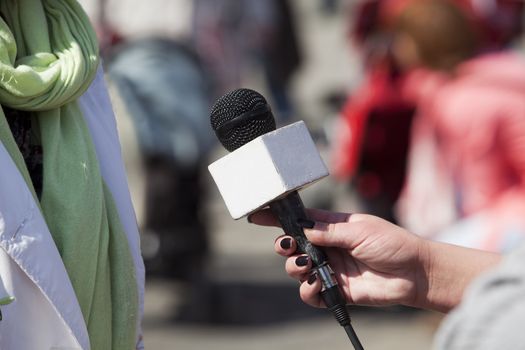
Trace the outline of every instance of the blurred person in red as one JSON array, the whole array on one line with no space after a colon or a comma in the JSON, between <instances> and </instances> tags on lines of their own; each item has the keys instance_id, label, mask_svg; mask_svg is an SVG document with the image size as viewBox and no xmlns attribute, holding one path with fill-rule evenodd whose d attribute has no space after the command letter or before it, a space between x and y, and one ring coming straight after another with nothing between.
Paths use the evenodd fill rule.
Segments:
<instances>
[{"instance_id":1,"label":"blurred person in red","mask_svg":"<svg viewBox=\"0 0 525 350\"><path fill-rule=\"evenodd\" d=\"M353 23L351 30L352 43L362 52L365 73L363 82L356 91L352 92L342 110L332 156L332 166L334 175L342 181L351 181L366 211L395 222L393 207L400 194L404 182L411 121L415 110L417 101L402 94L406 74L391 49L393 32L390 24L396 20L409 0L367 0L359 3L354 10ZM468 13L469 19L476 29L479 50L485 52L499 50L507 47L521 32L523 2L514 0L454 0Z\"/></svg>"},{"instance_id":2,"label":"blurred person in red","mask_svg":"<svg viewBox=\"0 0 525 350\"><path fill-rule=\"evenodd\" d=\"M482 42L480 35L488 31L472 20L476 1L460 6L445 0L422 0L409 2L401 11L393 26L394 36L392 50L396 60L407 73L403 91L417 102L417 114L413 123L406 183L398 206L401 222L410 229L432 239L492 251L506 251L515 247L525 236L525 184L525 61L514 52L497 50L510 41L511 36L487 36L491 41ZM522 4L505 2L503 8L522 8Z\"/></svg>"},{"instance_id":3,"label":"blurred person in red","mask_svg":"<svg viewBox=\"0 0 525 350\"><path fill-rule=\"evenodd\" d=\"M391 34L385 26L390 15L384 10L391 7L385 5L399 1L366 0L353 9L356 15L352 16L351 41L362 54L364 65L364 79L358 88L349 95L342 109L332 150L332 172L341 181L350 181L365 211L395 222L392 208L400 193L404 182L410 125L416 105L401 94L404 77L391 52Z\"/></svg>"}]
</instances>

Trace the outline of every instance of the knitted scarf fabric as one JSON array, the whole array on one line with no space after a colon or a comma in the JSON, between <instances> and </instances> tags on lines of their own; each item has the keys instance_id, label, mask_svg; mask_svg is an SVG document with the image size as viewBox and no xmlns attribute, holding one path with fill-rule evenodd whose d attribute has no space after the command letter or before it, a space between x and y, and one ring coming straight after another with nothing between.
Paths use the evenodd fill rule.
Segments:
<instances>
[{"instance_id":1,"label":"knitted scarf fabric","mask_svg":"<svg viewBox=\"0 0 525 350\"><path fill-rule=\"evenodd\" d=\"M121 225L113 199L102 178L94 147L86 124L76 100L89 86L95 75L98 65L98 53L96 37L87 17L76 0L0 0L0 105L30 112L35 139L43 148L43 186L40 201L41 210L63 260L77 297L87 326L92 350L134 349L136 340L138 301L135 273L127 239ZM31 190L35 194L24 160L13 138L3 112L0 107L0 140L7 149Z\"/></svg>"}]
</instances>

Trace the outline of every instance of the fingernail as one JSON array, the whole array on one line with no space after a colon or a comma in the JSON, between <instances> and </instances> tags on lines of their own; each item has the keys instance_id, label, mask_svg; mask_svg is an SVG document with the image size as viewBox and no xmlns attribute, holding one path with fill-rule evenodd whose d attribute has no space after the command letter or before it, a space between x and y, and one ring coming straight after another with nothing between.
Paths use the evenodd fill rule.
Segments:
<instances>
[{"instance_id":1,"label":"fingernail","mask_svg":"<svg viewBox=\"0 0 525 350\"><path fill-rule=\"evenodd\" d=\"M307 265L309 260L308 256L304 255L303 255L296 258L295 263L296 265L302 267Z\"/></svg>"},{"instance_id":2,"label":"fingernail","mask_svg":"<svg viewBox=\"0 0 525 350\"><path fill-rule=\"evenodd\" d=\"M310 275L307 281L308 284L311 285L317 280L317 275L318 274L314 273Z\"/></svg>"},{"instance_id":3,"label":"fingernail","mask_svg":"<svg viewBox=\"0 0 525 350\"><path fill-rule=\"evenodd\" d=\"M292 242L290 238L285 238L281 240L280 244L281 248L286 250L290 248L291 248Z\"/></svg>"},{"instance_id":4,"label":"fingernail","mask_svg":"<svg viewBox=\"0 0 525 350\"><path fill-rule=\"evenodd\" d=\"M314 228L315 224L315 222L311 220L307 219L299 218L301 219L297 219L297 223L300 227L310 229Z\"/></svg>"}]
</instances>

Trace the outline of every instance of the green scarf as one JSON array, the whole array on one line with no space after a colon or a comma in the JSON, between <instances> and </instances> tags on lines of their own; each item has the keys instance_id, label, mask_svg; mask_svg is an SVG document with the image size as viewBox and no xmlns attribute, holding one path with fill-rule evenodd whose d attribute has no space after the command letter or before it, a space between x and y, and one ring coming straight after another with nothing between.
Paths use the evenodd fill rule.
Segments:
<instances>
[{"instance_id":1,"label":"green scarf","mask_svg":"<svg viewBox=\"0 0 525 350\"><path fill-rule=\"evenodd\" d=\"M0 61L0 105L30 112L36 139L43 147L43 184L40 205L48 226L63 260L77 297L87 326L92 350L119 349L135 349L138 305L135 271L127 239L121 225L113 199L102 179L95 150L86 123L75 100L87 89L94 77L98 66L98 53L96 37L87 17L76 0L0 0ZM34 190L22 156L11 133L4 114L0 107L0 139L10 154L34 195Z\"/></svg>"}]
</instances>

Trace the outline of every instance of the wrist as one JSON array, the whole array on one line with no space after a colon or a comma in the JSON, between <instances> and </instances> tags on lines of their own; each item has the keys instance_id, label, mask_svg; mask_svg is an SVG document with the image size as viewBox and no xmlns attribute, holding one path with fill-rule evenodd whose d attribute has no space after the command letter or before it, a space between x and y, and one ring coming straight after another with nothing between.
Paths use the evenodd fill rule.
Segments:
<instances>
[{"instance_id":1,"label":"wrist","mask_svg":"<svg viewBox=\"0 0 525 350\"><path fill-rule=\"evenodd\" d=\"M429 295L430 287L432 284L430 280L433 275L432 271L434 266L431 242L425 239L417 237L418 242L417 243L418 258L416 266L416 274L415 279L416 283L415 294L413 304L409 305L415 307L429 309Z\"/></svg>"},{"instance_id":2,"label":"wrist","mask_svg":"<svg viewBox=\"0 0 525 350\"><path fill-rule=\"evenodd\" d=\"M418 283L417 287L416 306L422 308L443 312L448 312L460 303L464 292L467 287L476 277L498 264L501 258L499 254L492 253L463 247L420 239L419 257L421 269L417 278Z\"/></svg>"}]
</instances>

